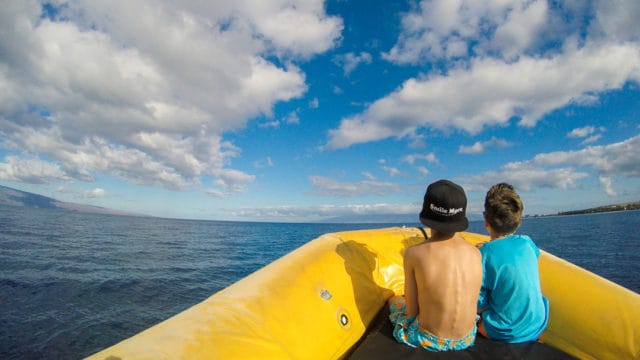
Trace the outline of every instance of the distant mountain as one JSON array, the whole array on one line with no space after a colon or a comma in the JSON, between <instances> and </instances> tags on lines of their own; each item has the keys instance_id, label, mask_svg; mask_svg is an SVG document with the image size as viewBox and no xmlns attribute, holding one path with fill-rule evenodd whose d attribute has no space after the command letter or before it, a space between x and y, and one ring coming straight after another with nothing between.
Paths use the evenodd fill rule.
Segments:
<instances>
[{"instance_id":1,"label":"distant mountain","mask_svg":"<svg viewBox=\"0 0 640 360\"><path fill-rule=\"evenodd\" d=\"M60 201L56 199L7 187L0 185L0 206L17 206L31 208L54 209L62 209L81 212L105 214L120 215L141 215L102 207L73 203Z\"/></svg>"}]
</instances>

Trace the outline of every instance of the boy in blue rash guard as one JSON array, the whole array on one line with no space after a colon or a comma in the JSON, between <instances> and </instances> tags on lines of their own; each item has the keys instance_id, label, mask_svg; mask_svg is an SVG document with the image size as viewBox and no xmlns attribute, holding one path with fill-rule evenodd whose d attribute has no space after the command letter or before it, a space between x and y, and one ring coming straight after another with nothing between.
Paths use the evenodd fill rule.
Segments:
<instances>
[{"instance_id":1,"label":"boy in blue rash guard","mask_svg":"<svg viewBox=\"0 0 640 360\"><path fill-rule=\"evenodd\" d=\"M490 339L514 343L537 340L547 326L549 311L549 303L541 291L538 267L539 250L529 236L513 234L521 223L523 207L521 199L512 186L504 182L491 187L485 198L485 224L491 240L480 248L484 270L483 281L478 301L478 310L482 318L478 327L479 332Z\"/></svg>"}]
</instances>

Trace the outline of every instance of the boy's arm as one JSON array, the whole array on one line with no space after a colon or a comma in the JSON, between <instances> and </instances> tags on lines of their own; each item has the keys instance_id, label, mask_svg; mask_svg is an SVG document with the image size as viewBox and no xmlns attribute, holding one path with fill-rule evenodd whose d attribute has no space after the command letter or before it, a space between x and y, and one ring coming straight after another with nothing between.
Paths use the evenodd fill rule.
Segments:
<instances>
[{"instance_id":1,"label":"boy's arm","mask_svg":"<svg viewBox=\"0 0 640 360\"><path fill-rule=\"evenodd\" d=\"M478 298L477 309L478 314L482 313L484 311L488 308L488 291L484 286L480 288L480 293Z\"/></svg>"},{"instance_id":2,"label":"boy's arm","mask_svg":"<svg viewBox=\"0 0 640 360\"><path fill-rule=\"evenodd\" d=\"M412 317L417 315L419 309L418 302L417 285L415 277L414 267L412 257L410 251L406 251L404 256L405 290L406 312L406 317Z\"/></svg>"},{"instance_id":3,"label":"boy's arm","mask_svg":"<svg viewBox=\"0 0 640 360\"><path fill-rule=\"evenodd\" d=\"M486 285L490 283L487 278L488 275L486 271L487 264L485 263L486 257L484 252L486 249L481 248L480 251L482 255L483 276L480 290L477 305L477 310L479 314L486 310L489 306L490 289L488 285Z\"/></svg>"}]
</instances>

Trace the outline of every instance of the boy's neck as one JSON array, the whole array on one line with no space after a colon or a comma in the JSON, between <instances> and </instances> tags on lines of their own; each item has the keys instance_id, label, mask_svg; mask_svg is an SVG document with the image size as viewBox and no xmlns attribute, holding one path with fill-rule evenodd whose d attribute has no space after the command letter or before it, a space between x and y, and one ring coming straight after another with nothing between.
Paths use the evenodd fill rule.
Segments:
<instances>
[{"instance_id":1,"label":"boy's neck","mask_svg":"<svg viewBox=\"0 0 640 360\"><path fill-rule=\"evenodd\" d=\"M491 241L494 240L506 237L513 234L514 233L509 233L505 234L503 233L499 233L493 229L493 228L485 219L485 226L489 235Z\"/></svg>"},{"instance_id":2,"label":"boy's neck","mask_svg":"<svg viewBox=\"0 0 640 360\"><path fill-rule=\"evenodd\" d=\"M504 234L502 233L490 232L490 238L491 240L495 240L507 237L513 234L514 233L508 233Z\"/></svg>"},{"instance_id":3,"label":"boy's neck","mask_svg":"<svg viewBox=\"0 0 640 360\"><path fill-rule=\"evenodd\" d=\"M431 229L431 235L428 240L429 241L443 241L448 240L454 237L456 234L455 232L451 233L442 232L434 229Z\"/></svg>"}]
</instances>

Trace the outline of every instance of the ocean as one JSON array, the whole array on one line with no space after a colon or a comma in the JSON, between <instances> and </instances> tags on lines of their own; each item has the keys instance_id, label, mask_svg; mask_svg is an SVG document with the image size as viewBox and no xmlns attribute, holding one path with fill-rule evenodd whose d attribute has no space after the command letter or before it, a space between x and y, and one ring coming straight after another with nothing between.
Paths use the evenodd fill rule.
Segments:
<instances>
[{"instance_id":1,"label":"ocean","mask_svg":"<svg viewBox=\"0 0 640 360\"><path fill-rule=\"evenodd\" d=\"M96 352L167 318L203 300L217 291L324 233L346 230L395 226L415 226L419 224L301 224L201 221L90 214L71 211L0 206L0 359L79 359ZM540 248L609 279L636 292L640 292L640 211L525 219L518 233L530 235ZM472 222L469 231L486 233L482 222Z\"/></svg>"}]
</instances>

